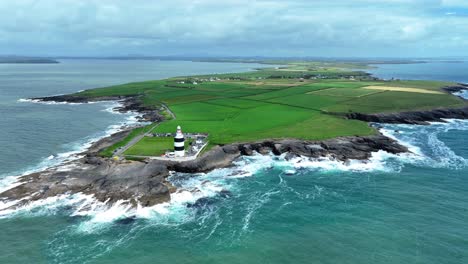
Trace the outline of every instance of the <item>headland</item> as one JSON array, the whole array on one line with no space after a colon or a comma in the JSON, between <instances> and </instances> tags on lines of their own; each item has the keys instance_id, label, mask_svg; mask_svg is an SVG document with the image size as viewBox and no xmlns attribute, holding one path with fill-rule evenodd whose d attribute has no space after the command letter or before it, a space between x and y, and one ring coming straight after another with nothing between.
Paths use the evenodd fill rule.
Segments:
<instances>
[{"instance_id":1,"label":"headland","mask_svg":"<svg viewBox=\"0 0 468 264\"><path fill-rule=\"evenodd\" d=\"M344 162L369 159L374 152L383 151L394 154L405 153L409 150L397 142L380 134L369 122L419 124L423 125L429 122L442 122L447 118L468 118L468 103L452 93L468 89L466 85L447 82L421 81L380 80L363 71L353 69L358 65L333 62L286 62L285 66L262 69L253 72L181 77L120 85L83 91L74 94L37 98L35 100L75 103L84 103L96 101L118 101L123 104L116 111L137 111L141 120L152 124L120 132L97 142L83 154L83 158L40 172L22 176L19 185L0 194L0 199L20 201L16 206L32 201L64 194L84 193L93 195L96 199L110 204L123 200L133 205L150 206L170 200L170 193L177 191L166 179L172 172L198 173L228 166L242 155L264 154L283 155L286 159L301 156L313 159L328 158ZM151 159L151 151L140 154L149 158L131 159L140 143L154 150L158 147L138 142L120 155L117 160L114 156L117 150L136 138L149 133L171 133L180 124L188 133L207 133L209 143L197 159L182 162Z\"/></svg>"}]
</instances>

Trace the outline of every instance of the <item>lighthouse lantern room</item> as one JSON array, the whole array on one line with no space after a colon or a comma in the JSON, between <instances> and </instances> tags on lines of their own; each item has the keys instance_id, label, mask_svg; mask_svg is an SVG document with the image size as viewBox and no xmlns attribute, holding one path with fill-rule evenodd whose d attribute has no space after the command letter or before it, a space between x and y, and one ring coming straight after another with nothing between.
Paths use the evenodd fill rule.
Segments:
<instances>
[{"instance_id":1,"label":"lighthouse lantern room","mask_svg":"<svg viewBox=\"0 0 468 264\"><path fill-rule=\"evenodd\" d=\"M176 134L174 138L174 153L176 157L183 157L185 154L185 140L180 126L178 126L177 129Z\"/></svg>"}]
</instances>

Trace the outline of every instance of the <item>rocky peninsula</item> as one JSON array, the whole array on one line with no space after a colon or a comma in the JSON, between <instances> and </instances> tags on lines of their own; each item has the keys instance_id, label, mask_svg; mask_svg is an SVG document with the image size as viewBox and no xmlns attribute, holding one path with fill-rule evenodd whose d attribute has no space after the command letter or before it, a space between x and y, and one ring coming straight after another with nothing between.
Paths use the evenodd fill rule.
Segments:
<instances>
[{"instance_id":1,"label":"rocky peninsula","mask_svg":"<svg viewBox=\"0 0 468 264\"><path fill-rule=\"evenodd\" d=\"M17 206L33 201L64 194L72 194L77 193L90 194L100 201L111 204L120 200L125 200L134 205L150 206L170 200L170 195L175 189L166 179L171 171L189 173L207 172L214 169L231 166L233 162L242 155L254 155L254 153L279 155L286 154L286 159L298 156L314 158L327 157L345 162L349 160L367 160L373 152L381 150L395 154L407 152L407 148L382 135L378 135L366 137L346 137L321 141L283 140L268 140L251 143L243 143L218 146L207 152L196 160L181 162L155 160L139 161L118 161L98 156L98 151L104 147L119 140L129 132L123 131L103 139L96 143L85 153L83 158L33 174L22 176L20 180L21 184L0 194L0 200L22 200Z\"/></svg>"},{"instance_id":2,"label":"rocky peninsula","mask_svg":"<svg viewBox=\"0 0 468 264\"><path fill-rule=\"evenodd\" d=\"M285 155L286 159L300 156L312 158L326 157L344 162L351 160L365 160L370 158L373 152L381 150L394 154L407 152L409 150L392 139L379 135L362 137L356 136L338 138L320 141L309 141L293 139L266 140L256 142L238 143L215 147L194 160L182 162L156 160L134 161L129 160L119 161L99 156L100 151L123 139L129 134L131 130L125 130L102 139L92 145L86 152L82 153L82 158L39 172L20 177L21 184L0 194L0 200L22 200L14 206L20 206L31 201L39 200L63 194L71 194L80 193L93 195L97 200L111 204L123 199L133 205L150 206L170 200L170 193L176 190L166 179L172 172L193 173L208 172L215 169L231 166L234 161L243 155ZM140 120L155 122L161 121L163 117L159 114L158 110L146 108L139 103L138 97L108 97L95 99L98 101L119 100L122 104L116 111L136 111L141 114ZM85 103L92 102L87 98L64 95L33 99L37 100L74 103Z\"/></svg>"},{"instance_id":3,"label":"rocky peninsula","mask_svg":"<svg viewBox=\"0 0 468 264\"><path fill-rule=\"evenodd\" d=\"M143 161L117 160L100 156L100 151L124 139L131 131L125 130L97 142L85 152L81 154L81 158L43 171L23 176L19 180L20 184L0 194L0 199L4 201L21 201L13 206L20 206L29 202L59 195L80 193L93 195L97 200L111 204L123 200L133 205L150 206L169 201L172 193L177 190L167 179L171 172L194 173L206 172L219 168L231 166L234 161L243 155L284 155L285 160L300 156L315 159L324 157L345 162L352 160L368 160L374 152L383 151L394 154L405 153L409 150L394 140L379 134L363 136L342 136L324 140L274 139L240 143L220 144L194 160L181 162L147 159ZM425 125L429 122L442 121L446 118L468 119L468 107L440 108L424 111L413 111L379 114L365 114L357 112L349 113L339 118L359 120L369 122L414 124ZM123 105L115 110L124 112L131 111L138 112L142 121L161 122L165 119L160 107L144 105L143 94L111 96L97 96L93 97L74 94L37 98L33 100L75 103L87 103L95 101L119 101ZM445 88L447 94L468 89L464 84Z\"/></svg>"}]
</instances>

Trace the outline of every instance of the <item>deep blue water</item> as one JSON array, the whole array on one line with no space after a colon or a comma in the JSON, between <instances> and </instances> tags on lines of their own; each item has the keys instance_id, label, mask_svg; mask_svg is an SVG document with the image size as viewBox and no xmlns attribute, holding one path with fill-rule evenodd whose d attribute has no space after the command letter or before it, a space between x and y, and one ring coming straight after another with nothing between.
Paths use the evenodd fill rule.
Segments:
<instances>
[{"instance_id":1,"label":"deep blue water","mask_svg":"<svg viewBox=\"0 0 468 264\"><path fill-rule=\"evenodd\" d=\"M394 156L379 151L368 163L356 162L344 164L328 160L318 161L296 160L288 163L281 158L266 156L246 157L238 161L235 167L197 175L174 175L171 179L181 191L175 194L171 204L133 211L121 207L103 208L84 197L70 197L55 201L43 202L42 206L31 207L0 218L0 263L360 263L392 263L451 264L468 263L468 161L468 122L454 120L446 124L434 124L430 126L385 125L383 132L409 146L414 154ZM399 70L392 64L389 74L400 79L406 73L407 64ZM70 106L74 110L90 107L89 114L103 106ZM18 103L13 98L9 103L34 107L34 104ZM84 204L95 204L96 208L79 208ZM286 175L285 170L296 169L295 175ZM120 220L131 215L137 215L136 220ZM45 108L63 107L61 105L39 105ZM431 72L421 72L420 76L431 76ZM26 149L34 150L36 145L31 143ZM36 130L32 126L29 133L34 135ZM460 76L467 71L459 69ZM104 115L113 116L107 112L99 112ZM115 117L118 123L124 117ZM457 76L457 81L467 77ZM83 140L76 136L75 141Z\"/></svg>"}]
</instances>

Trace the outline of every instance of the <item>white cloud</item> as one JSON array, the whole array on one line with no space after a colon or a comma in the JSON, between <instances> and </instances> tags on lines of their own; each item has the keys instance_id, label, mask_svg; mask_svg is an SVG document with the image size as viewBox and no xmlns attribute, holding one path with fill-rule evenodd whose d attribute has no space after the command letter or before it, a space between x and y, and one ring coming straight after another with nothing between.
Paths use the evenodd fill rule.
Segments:
<instances>
[{"instance_id":1,"label":"white cloud","mask_svg":"<svg viewBox=\"0 0 468 264\"><path fill-rule=\"evenodd\" d=\"M265 0L196 0L163 0L157 1L135 0L87 0L39 0L0 1L0 37L0 49L16 54L28 48L33 52L40 46L42 51L51 54L59 52L77 52L85 54L125 54L139 52L149 54L214 54L237 55L348 55L350 50L371 55L403 54L413 49L417 52L429 47L431 53L443 51L444 47L463 51L468 39L468 22L464 17L447 15L445 10L438 15L434 10L450 6L460 6L463 1L449 0L382 0L378 2L369 0L343 0L329 1L285 0L281 1ZM455 37L463 39L455 44L447 41Z\"/></svg>"}]
</instances>

